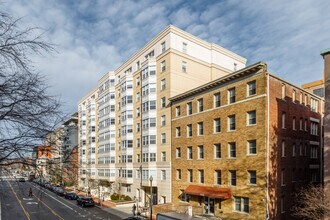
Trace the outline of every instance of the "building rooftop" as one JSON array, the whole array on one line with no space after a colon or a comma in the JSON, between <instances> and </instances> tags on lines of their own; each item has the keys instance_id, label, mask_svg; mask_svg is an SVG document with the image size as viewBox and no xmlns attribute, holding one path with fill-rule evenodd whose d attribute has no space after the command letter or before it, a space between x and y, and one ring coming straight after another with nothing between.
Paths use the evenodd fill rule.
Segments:
<instances>
[{"instance_id":1,"label":"building rooftop","mask_svg":"<svg viewBox=\"0 0 330 220\"><path fill-rule=\"evenodd\" d=\"M330 53L330 48L328 48L323 50L320 52L321 53L319 54L323 56Z\"/></svg>"}]
</instances>

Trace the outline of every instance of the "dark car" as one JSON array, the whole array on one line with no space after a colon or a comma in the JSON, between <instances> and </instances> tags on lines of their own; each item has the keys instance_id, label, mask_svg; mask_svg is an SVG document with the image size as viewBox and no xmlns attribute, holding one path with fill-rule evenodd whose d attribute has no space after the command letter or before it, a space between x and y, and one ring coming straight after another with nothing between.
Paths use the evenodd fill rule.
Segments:
<instances>
[{"instance_id":1,"label":"dark car","mask_svg":"<svg viewBox=\"0 0 330 220\"><path fill-rule=\"evenodd\" d=\"M25 182L25 178L23 177L22 177L17 180L20 182Z\"/></svg>"},{"instance_id":2,"label":"dark car","mask_svg":"<svg viewBox=\"0 0 330 220\"><path fill-rule=\"evenodd\" d=\"M77 194L75 193L66 193L65 196L66 199L75 200L79 199L78 198Z\"/></svg>"},{"instance_id":3,"label":"dark car","mask_svg":"<svg viewBox=\"0 0 330 220\"><path fill-rule=\"evenodd\" d=\"M79 197L77 200L77 205L81 205L82 207L89 206L94 206L95 204L92 198L90 197Z\"/></svg>"}]
</instances>

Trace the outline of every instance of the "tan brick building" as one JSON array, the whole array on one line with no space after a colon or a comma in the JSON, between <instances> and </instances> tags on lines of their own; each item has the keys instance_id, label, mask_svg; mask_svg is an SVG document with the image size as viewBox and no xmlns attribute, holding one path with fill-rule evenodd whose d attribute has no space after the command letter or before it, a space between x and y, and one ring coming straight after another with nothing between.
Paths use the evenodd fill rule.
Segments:
<instances>
[{"instance_id":1,"label":"tan brick building","mask_svg":"<svg viewBox=\"0 0 330 220\"><path fill-rule=\"evenodd\" d=\"M170 99L172 119L171 127L172 197L172 203L178 210L187 211L191 205L193 214L202 215L209 215L229 219L291 219L292 193L300 187L312 182L319 182L321 174L321 98L274 76L268 73L266 64L260 62L176 96Z\"/></svg>"}]
</instances>

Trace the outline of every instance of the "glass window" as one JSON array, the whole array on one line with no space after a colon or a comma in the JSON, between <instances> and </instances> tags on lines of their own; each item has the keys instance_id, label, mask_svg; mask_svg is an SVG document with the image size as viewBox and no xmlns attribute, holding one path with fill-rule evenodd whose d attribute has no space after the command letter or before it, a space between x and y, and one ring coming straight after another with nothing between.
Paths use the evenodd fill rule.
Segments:
<instances>
[{"instance_id":1,"label":"glass window","mask_svg":"<svg viewBox=\"0 0 330 220\"><path fill-rule=\"evenodd\" d=\"M187 62L183 61L182 62L182 72L185 73L187 72Z\"/></svg>"},{"instance_id":2,"label":"glass window","mask_svg":"<svg viewBox=\"0 0 330 220\"><path fill-rule=\"evenodd\" d=\"M166 133L162 133L161 136L161 143L164 144L166 143Z\"/></svg>"},{"instance_id":3,"label":"glass window","mask_svg":"<svg viewBox=\"0 0 330 220\"><path fill-rule=\"evenodd\" d=\"M201 146L198 146L198 159L204 159L204 149L203 145L199 145Z\"/></svg>"},{"instance_id":4,"label":"glass window","mask_svg":"<svg viewBox=\"0 0 330 220\"><path fill-rule=\"evenodd\" d=\"M188 125L187 126L187 137L192 137L192 125L190 124Z\"/></svg>"},{"instance_id":5,"label":"glass window","mask_svg":"<svg viewBox=\"0 0 330 220\"><path fill-rule=\"evenodd\" d=\"M229 131L233 131L236 130L236 120L235 115L230 115L232 116L228 116L228 129Z\"/></svg>"},{"instance_id":6,"label":"glass window","mask_svg":"<svg viewBox=\"0 0 330 220\"><path fill-rule=\"evenodd\" d=\"M202 112L203 110L203 99L199 99L198 102L198 112Z\"/></svg>"},{"instance_id":7,"label":"glass window","mask_svg":"<svg viewBox=\"0 0 330 220\"><path fill-rule=\"evenodd\" d=\"M192 151L192 147L187 147L187 159L193 159Z\"/></svg>"},{"instance_id":8,"label":"glass window","mask_svg":"<svg viewBox=\"0 0 330 220\"><path fill-rule=\"evenodd\" d=\"M218 133L221 132L221 123L220 118L216 118L218 119L214 119L214 133Z\"/></svg>"},{"instance_id":9,"label":"glass window","mask_svg":"<svg viewBox=\"0 0 330 220\"><path fill-rule=\"evenodd\" d=\"M256 172L255 170L250 170L248 171L249 175L249 183L252 184L256 184L257 183L257 179Z\"/></svg>"},{"instance_id":10,"label":"glass window","mask_svg":"<svg viewBox=\"0 0 330 220\"><path fill-rule=\"evenodd\" d=\"M256 140L249 140L248 143L248 154L251 155L256 155L257 151Z\"/></svg>"},{"instance_id":11,"label":"glass window","mask_svg":"<svg viewBox=\"0 0 330 220\"><path fill-rule=\"evenodd\" d=\"M187 43L183 42L182 45L182 51L183 53L187 53Z\"/></svg>"},{"instance_id":12,"label":"glass window","mask_svg":"<svg viewBox=\"0 0 330 220\"><path fill-rule=\"evenodd\" d=\"M181 135L181 128L180 127L176 127L176 137L180 137Z\"/></svg>"},{"instance_id":13,"label":"glass window","mask_svg":"<svg viewBox=\"0 0 330 220\"><path fill-rule=\"evenodd\" d=\"M232 88L228 90L228 102L229 104L237 102L236 101L236 89L234 88Z\"/></svg>"},{"instance_id":14,"label":"glass window","mask_svg":"<svg viewBox=\"0 0 330 220\"><path fill-rule=\"evenodd\" d=\"M232 186L236 186L236 170L230 170L229 173L230 180L228 181L230 181L230 185Z\"/></svg>"},{"instance_id":15,"label":"glass window","mask_svg":"<svg viewBox=\"0 0 330 220\"><path fill-rule=\"evenodd\" d=\"M181 114L180 106L177 106L176 109L176 117L179 117Z\"/></svg>"},{"instance_id":16,"label":"glass window","mask_svg":"<svg viewBox=\"0 0 330 220\"><path fill-rule=\"evenodd\" d=\"M166 88L166 79L162 79L164 80L161 80L161 90L165 90Z\"/></svg>"},{"instance_id":17,"label":"glass window","mask_svg":"<svg viewBox=\"0 0 330 220\"><path fill-rule=\"evenodd\" d=\"M214 144L214 147L215 159L220 159L221 157L221 145L219 144Z\"/></svg>"},{"instance_id":18,"label":"glass window","mask_svg":"<svg viewBox=\"0 0 330 220\"><path fill-rule=\"evenodd\" d=\"M161 72L164 72L166 69L166 65L165 60L161 62Z\"/></svg>"},{"instance_id":19,"label":"glass window","mask_svg":"<svg viewBox=\"0 0 330 220\"><path fill-rule=\"evenodd\" d=\"M162 53L165 52L166 48L166 44L165 41L161 43L161 49Z\"/></svg>"},{"instance_id":20,"label":"glass window","mask_svg":"<svg viewBox=\"0 0 330 220\"><path fill-rule=\"evenodd\" d=\"M187 115L191 115L192 113L192 103L190 102L188 103L187 104Z\"/></svg>"},{"instance_id":21,"label":"glass window","mask_svg":"<svg viewBox=\"0 0 330 220\"><path fill-rule=\"evenodd\" d=\"M188 169L188 182L193 182L193 171L190 169Z\"/></svg>"},{"instance_id":22,"label":"glass window","mask_svg":"<svg viewBox=\"0 0 330 220\"><path fill-rule=\"evenodd\" d=\"M250 82L247 84L248 86L247 85L248 89L248 96L251 96L256 94L256 81L251 81L253 82Z\"/></svg>"},{"instance_id":23,"label":"glass window","mask_svg":"<svg viewBox=\"0 0 330 220\"><path fill-rule=\"evenodd\" d=\"M230 142L229 144L228 142L229 152L229 158L236 158L236 143L234 142Z\"/></svg>"},{"instance_id":24,"label":"glass window","mask_svg":"<svg viewBox=\"0 0 330 220\"><path fill-rule=\"evenodd\" d=\"M203 135L203 122L200 122L196 125L198 125L198 135Z\"/></svg>"},{"instance_id":25,"label":"glass window","mask_svg":"<svg viewBox=\"0 0 330 220\"><path fill-rule=\"evenodd\" d=\"M179 147L177 148L176 149L176 158L181 158L181 148Z\"/></svg>"},{"instance_id":26,"label":"glass window","mask_svg":"<svg viewBox=\"0 0 330 220\"><path fill-rule=\"evenodd\" d=\"M161 108L165 108L166 106L166 99L167 98L163 97L161 99Z\"/></svg>"},{"instance_id":27,"label":"glass window","mask_svg":"<svg viewBox=\"0 0 330 220\"><path fill-rule=\"evenodd\" d=\"M256 123L256 111L255 110L253 111L248 112L248 125L255 125Z\"/></svg>"},{"instance_id":28,"label":"glass window","mask_svg":"<svg viewBox=\"0 0 330 220\"><path fill-rule=\"evenodd\" d=\"M204 170L199 170L200 183L204 183Z\"/></svg>"},{"instance_id":29,"label":"glass window","mask_svg":"<svg viewBox=\"0 0 330 220\"><path fill-rule=\"evenodd\" d=\"M220 92L215 94L214 95L214 107L220 107L221 105L221 97Z\"/></svg>"},{"instance_id":30,"label":"glass window","mask_svg":"<svg viewBox=\"0 0 330 220\"><path fill-rule=\"evenodd\" d=\"M221 181L222 183L221 178L221 170L216 170L215 172L216 184L221 185Z\"/></svg>"}]
</instances>

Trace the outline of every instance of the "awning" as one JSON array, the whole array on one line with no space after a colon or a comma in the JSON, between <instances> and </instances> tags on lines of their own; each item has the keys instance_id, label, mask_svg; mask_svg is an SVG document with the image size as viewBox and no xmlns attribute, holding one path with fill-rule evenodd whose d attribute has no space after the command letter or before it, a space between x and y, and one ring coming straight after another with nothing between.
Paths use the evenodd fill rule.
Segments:
<instances>
[{"instance_id":1,"label":"awning","mask_svg":"<svg viewBox=\"0 0 330 220\"><path fill-rule=\"evenodd\" d=\"M192 195L207 196L205 197L216 198L227 199L231 198L231 193L229 188L212 187L208 186L190 185L183 191L187 194Z\"/></svg>"}]
</instances>

